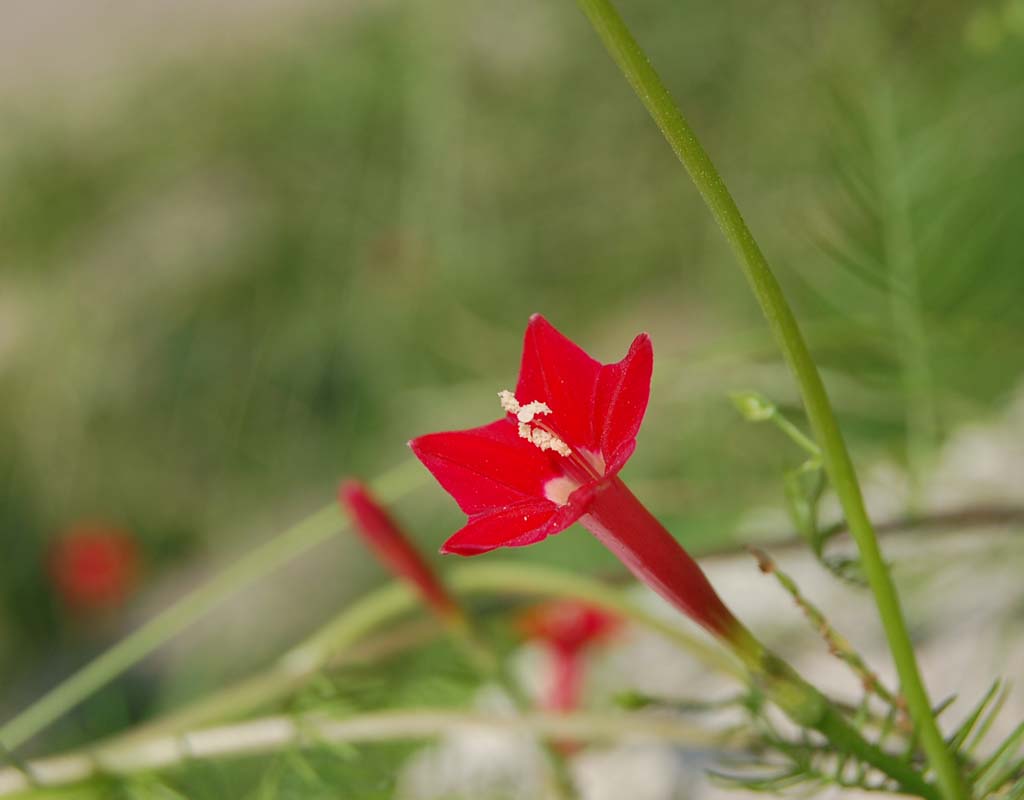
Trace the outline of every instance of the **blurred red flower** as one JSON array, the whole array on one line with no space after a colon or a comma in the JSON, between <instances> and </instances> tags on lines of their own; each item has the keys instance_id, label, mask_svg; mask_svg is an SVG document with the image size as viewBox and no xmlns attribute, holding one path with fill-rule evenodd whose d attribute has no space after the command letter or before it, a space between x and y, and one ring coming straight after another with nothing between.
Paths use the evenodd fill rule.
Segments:
<instances>
[{"instance_id":1,"label":"blurred red flower","mask_svg":"<svg viewBox=\"0 0 1024 800\"><path fill-rule=\"evenodd\" d=\"M582 602L570 600L557 600L532 607L523 612L517 620L517 626L526 638L544 642L555 649L570 652L581 652L590 646L608 640L621 625L620 617L597 607Z\"/></svg>"},{"instance_id":2,"label":"blurred red flower","mask_svg":"<svg viewBox=\"0 0 1024 800\"><path fill-rule=\"evenodd\" d=\"M584 653L591 647L607 641L621 625L619 618L601 609L576 601L561 600L547 603L528 609L517 620L519 629L526 638L542 644L551 655L553 672L544 706L551 711L571 711L579 706L585 667Z\"/></svg>"},{"instance_id":3,"label":"blurred red flower","mask_svg":"<svg viewBox=\"0 0 1024 800\"><path fill-rule=\"evenodd\" d=\"M136 588L140 572L140 555L136 539L123 530L100 524L80 524L67 529L50 547L47 559L48 572L54 588L66 606L76 612L89 613L104 611L120 606Z\"/></svg>"}]
</instances>

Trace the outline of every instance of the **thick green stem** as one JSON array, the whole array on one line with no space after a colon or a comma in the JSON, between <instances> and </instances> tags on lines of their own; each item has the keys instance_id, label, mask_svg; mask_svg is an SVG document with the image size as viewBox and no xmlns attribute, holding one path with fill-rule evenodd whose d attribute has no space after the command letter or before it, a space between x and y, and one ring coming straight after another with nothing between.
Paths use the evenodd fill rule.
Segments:
<instances>
[{"instance_id":1,"label":"thick green stem","mask_svg":"<svg viewBox=\"0 0 1024 800\"><path fill-rule=\"evenodd\" d=\"M851 725L834 705L812 685L808 683L784 661L767 649L745 628L740 627L734 631L730 641L747 666L755 683L761 687L767 697L802 727L818 731L839 752L871 765L897 782L900 792L917 795L928 800L940 800L940 793L920 775L910 763L886 752L876 745L869 742Z\"/></svg>"},{"instance_id":2,"label":"thick green stem","mask_svg":"<svg viewBox=\"0 0 1024 800\"><path fill-rule=\"evenodd\" d=\"M912 719L945 800L964 800L968 794L961 774L939 731L919 670L898 597L866 511L855 472L822 380L793 314L772 271L715 166L610 0L577 0L614 59L689 174L740 261L770 327L800 387L810 424L822 451L823 462L844 511L849 529L859 548L864 572L875 598Z\"/></svg>"}]
</instances>

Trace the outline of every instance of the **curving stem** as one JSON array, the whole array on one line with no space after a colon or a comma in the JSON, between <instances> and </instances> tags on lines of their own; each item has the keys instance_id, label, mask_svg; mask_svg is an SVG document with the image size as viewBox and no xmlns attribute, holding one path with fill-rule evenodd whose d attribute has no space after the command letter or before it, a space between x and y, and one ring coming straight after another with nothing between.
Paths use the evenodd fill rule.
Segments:
<instances>
[{"instance_id":1,"label":"curving stem","mask_svg":"<svg viewBox=\"0 0 1024 800\"><path fill-rule=\"evenodd\" d=\"M824 385L794 316L765 257L739 211L725 183L670 94L610 0L576 0L690 176L741 263L746 276L775 337L799 385L810 424L822 451L823 463L842 506L850 532L858 546L864 571L876 602L912 720L943 797L947 800L966 800L969 792L938 727L922 679L894 584L880 552L875 532L866 512L857 477Z\"/></svg>"}]
</instances>

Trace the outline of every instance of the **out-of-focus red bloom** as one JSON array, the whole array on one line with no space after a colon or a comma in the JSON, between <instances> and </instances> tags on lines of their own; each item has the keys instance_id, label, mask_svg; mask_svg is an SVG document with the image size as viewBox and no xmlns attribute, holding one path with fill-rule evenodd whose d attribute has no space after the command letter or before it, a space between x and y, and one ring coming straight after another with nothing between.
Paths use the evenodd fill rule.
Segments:
<instances>
[{"instance_id":1,"label":"out-of-focus red bloom","mask_svg":"<svg viewBox=\"0 0 1024 800\"><path fill-rule=\"evenodd\" d=\"M112 609L122 604L137 586L140 570L140 556L135 538L124 531L104 525L78 525L69 529L52 544L47 559L48 571L55 589L68 607L76 612L89 613Z\"/></svg>"},{"instance_id":2,"label":"out-of-focus red bloom","mask_svg":"<svg viewBox=\"0 0 1024 800\"><path fill-rule=\"evenodd\" d=\"M469 517L468 523L443 545L443 552L471 555L501 547L530 545L561 531L578 521L611 550L634 574L678 608L717 635L730 638L739 625L718 597L697 564L617 477L634 450L638 431L648 403L653 357L650 339L645 333L636 337L623 361L602 366L538 315L532 316L527 329L516 392L499 392L505 417L481 428L425 435L409 443L414 452Z\"/></svg>"},{"instance_id":3,"label":"out-of-focus red bloom","mask_svg":"<svg viewBox=\"0 0 1024 800\"><path fill-rule=\"evenodd\" d=\"M517 621L518 628L527 638L545 642L553 648L570 652L579 652L594 644L606 641L622 625L619 617L600 608L574 600L558 600L531 607L521 614Z\"/></svg>"},{"instance_id":4,"label":"out-of-focus red bloom","mask_svg":"<svg viewBox=\"0 0 1024 800\"><path fill-rule=\"evenodd\" d=\"M399 526L374 498L364 485L354 480L346 480L339 486L338 498L342 508L349 515L356 529L383 565L393 573L409 582L437 614L449 621L461 619L463 614L454 600Z\"/></svg>"},{"instance_id":5,"label":"out-of-focus red bloom","mask_svg":"<svg viewBox=\"0 0 1024 800\"><path fill-rule=\"evenodd\" d=\"M553 674L545 704L546 708L553 711L571 711L578 707L584 678L585 654L590 647L608 640L620 625L620 620L615 616L598 608L574 601L555 601L528 609L518 620L518 627L525 636L544 645L552 657Z\"/></svg>"}]
</instances>

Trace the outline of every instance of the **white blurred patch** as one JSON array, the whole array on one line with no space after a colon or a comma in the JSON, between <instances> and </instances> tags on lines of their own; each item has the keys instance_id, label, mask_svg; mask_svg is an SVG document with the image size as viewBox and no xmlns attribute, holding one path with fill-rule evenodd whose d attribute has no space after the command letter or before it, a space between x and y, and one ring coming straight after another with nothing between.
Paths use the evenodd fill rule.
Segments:
<instances>
[{"instance_id":1,"label":"white blurred patch","mask_svg":"<svg viewBox=\"0 0 1024 800\"><path fill-rule=\"evenodd\" d=\"M399 777L395 795L400 800L449 800L453 797L477 798L492 797L504 800L536 800L545 796L545 756L536 741L529 735L498 731L482 727L477 730L459 732L445 737L415 754L405 765ZM516 714L515 707L504 693L494 687L484 687L478 694L474 704L476 710L497 716Z\"/></svg>"},{"instance_id":2,"label":"white blurred patch","mask_svg":"<svg viewBox=\"0 0 1024 800\"><path fill-rule=\"evenodd\" d=\"M692 797L699 772L685 762L678 751L668 747L628 745L614 748L584 751L573 762L573 774L582 800L679 800Z\"/></svg>"}]
</instances>

